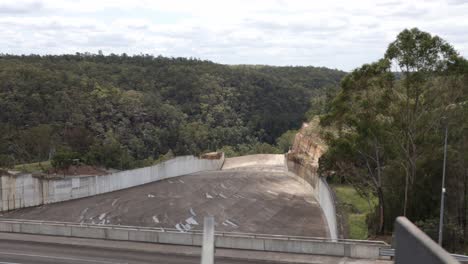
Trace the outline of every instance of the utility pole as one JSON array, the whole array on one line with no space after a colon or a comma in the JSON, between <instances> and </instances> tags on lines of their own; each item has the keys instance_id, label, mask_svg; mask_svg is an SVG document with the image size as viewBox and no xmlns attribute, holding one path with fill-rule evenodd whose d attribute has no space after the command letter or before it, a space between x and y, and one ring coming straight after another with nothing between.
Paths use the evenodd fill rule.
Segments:
<instances>
[{"instance_id":1,"label":"utility pole","mask_svg":"<svg viewBox=\"0 0 468 264\"><path fill-rule=\"evenodd\" d=\"M445 184L446 164L447 149L448 129L448 123L446 119L445 120L445 137L444 148L443 169L442 181L441 194L440 217L439 224L438 245L442 246L443 234L443 228L444 208L445 192L446 192L445 188Z\"/></svg>"}]
</instances>

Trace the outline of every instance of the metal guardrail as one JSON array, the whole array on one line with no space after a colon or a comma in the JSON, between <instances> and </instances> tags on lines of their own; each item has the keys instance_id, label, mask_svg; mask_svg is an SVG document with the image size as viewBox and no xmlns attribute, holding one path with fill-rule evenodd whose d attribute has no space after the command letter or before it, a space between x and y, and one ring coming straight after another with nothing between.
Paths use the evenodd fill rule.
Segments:
<instances>
[{"instance_id":1,"label":"metal guardrail","mask_svg":"<svg viewBox=\"0 0 468 264\"><path fill-rule=\"evenodd\" d=\"M335 242L372 245L387 247L390 246L383 241L355 240L353 239L335 239L319 237L295 236L291 236L267 234L250 233L232 232L215 232L215 236L228 237L238 237L266 239L271 239L297 241ZM173 228L149 227L119 225L107 225L83 223L64 222L54 221L29 220L21 219L12 219L0 218L0 223L15 223L19 224L23 223L28 224L43 224L63 226L90 227L108 229L117 229L138 230L147 231L164 232L181 233L180 230ZM195 234L203 235L203 230L192 229L194 230L183 231L182 233Z\"/></svg>"},{"instance_id":2,"label":"metal guardrail","mask_svg":"<svg viewBox=\"0 0 468 264\"><path fill-rule=\"evenodd\" d=\"M463 262L468 262L468 256L464 255L456 254L450 254L457 260Z\"/></svg>"},{"instance_id":3,"label":"metal guardrail","mask_svg":"<svg viewBox=\"0 0 468 264\"><path fill-rule=\"evenodd\" d=\"M394 257L395 255L395 249L391 248L380 248L379 250L379 254L380 256L389 257ZM463 262L468 262L468 256L464 255L456 254L450 254L457 260Z\"/></svg>"},{"instance_id":4,"label":"metal guardrail","mask_svg":"<svg viewBox=\"0 0 468 264\"><path fill-rule=\"evenodd\" d=\"M381 256L390 257L394 257L395 255L395 249L391 248L380 248L379 251L379 255Z\"/></svg>"}]
</instances>

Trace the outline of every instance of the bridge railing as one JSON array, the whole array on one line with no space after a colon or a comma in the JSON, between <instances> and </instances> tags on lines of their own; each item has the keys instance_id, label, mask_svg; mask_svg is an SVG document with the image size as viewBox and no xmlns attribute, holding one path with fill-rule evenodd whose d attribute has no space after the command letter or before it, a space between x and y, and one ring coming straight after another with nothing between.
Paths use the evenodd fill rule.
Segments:
<instances>
[{"instance_id":1,"label":"bridge railing","mask_svg":"<svg viewBox=\"0 0 468 264\"><path fill-rule=\"evenodd\" d=\"M193 229L184 231L174 228L152 227L133 226L125 225L98 224L69 222L36 220L6 218L0 219L0 223L10 222L13 223L22 223L45 224L54 225L87 227L127 229L136 230L141 230L143 231L148 230L160 232L173 232L195 234L203 234L203 230L199 229ZM375 240L340 239L334 239L321 237L301 236L294 236L270 234L237 232L225 232L215 231L216 236L233 236L255 238L270 238L284 240L305 240L312 241L335 242L343 242L365 244L388 246L387 242Z\"/></svg>"},{"instance_id":2,"label":"bridge railing","mask_svg":"<svg viewBox=\"0 0 468 264\"><path fill-rule=\"evenodd\" d=\"M0 219L0 232L35 234L68 237L74 237L143 242L197 246L202 246L203 230L191 230L182 232L177 229L153 227L144 227L113 225L106 225L49 221L43 221L11 219ZM224 232L215 232L215 248L241 249L278 252L312 254L351 257L357 258L376 259L380 257L380 248L391 248L383 241L372 241L341 239L334 239L315 237L291 236L263 234Z\"/></svg>"}]
</instances>

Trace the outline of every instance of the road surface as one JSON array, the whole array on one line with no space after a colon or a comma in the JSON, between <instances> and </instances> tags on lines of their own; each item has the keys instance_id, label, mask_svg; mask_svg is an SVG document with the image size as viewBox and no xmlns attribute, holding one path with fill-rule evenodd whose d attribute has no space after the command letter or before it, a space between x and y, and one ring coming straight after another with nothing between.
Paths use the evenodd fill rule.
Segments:
<instances>
[{"instance_id":1,"label":"road surface","mask_svg":"<svg viewBox=\"0 0 468 264\"><path fill-rule=\"evenodd\" d=\"M176 264L200 263L200 254L201 250L199 247L168 245L159 244L77 238L5 233L0 233L0 264L44 264L48 263L75 264L87 264L91 263L102 264L115 264L126 263L145 264L149 263ZM392 262L386 261L364 260L352 259L340 257L318 256L269 252L221 249L217 249L215 260L217 264L264 263L279 264L277 263L328 264L389 264Z\"/></svg>"}]
</instances>

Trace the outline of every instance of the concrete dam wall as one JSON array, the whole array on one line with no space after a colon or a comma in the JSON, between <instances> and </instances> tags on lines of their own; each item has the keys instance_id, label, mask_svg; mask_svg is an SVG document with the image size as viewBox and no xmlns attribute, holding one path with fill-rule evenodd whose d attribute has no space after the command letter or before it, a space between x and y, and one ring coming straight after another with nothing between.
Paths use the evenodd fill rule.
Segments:
<instances>
[{"instance_id":1,"label":"concrete dam wall","mask_svg":"<svg viewBox=\"0 0 468 264\"><path fill-rule=\"evenodd\" d=\"M318 176L315 169L305 165L298 163L294 161L288 160L288 171L303 180L304 184L308 184L314 189L313 193L316 199L319 203L325 217L328 227L330 234L330 239L338 239L338 232L336 215L335 200L334 196L332 192L325 179Z\"/></svg>"},{"instance_id":2,"label":"concrete dam wall","mask_svg":"<svg viewBox=\"0 0 468 264\"><path fill-rule=\"evenodd\" d=\"M0 211L5 211L22 208L76 199L119 190L165 179L202 171L220 170L224 161L224 154L218 159L203 159L192 156L183 156L172 159L153 166L118 172L100 176L74 176L61 179L47 179L34 177L30 174L26 174L10 176L1 176L0 187Z\"/></svg>"},{"instance_id":3,"label":"concrete dam wall","mask_svg":"<svg viewBox=\"0 0 468 264\"><path fill-rule=\"evenodd\" d=\"M297 176L303 180L305 184L309 184L313 188L315 197L319 203L322 209L326 219L330 233L330 237L333 239L337 239L339 235L338 229L334 194L328 185L325 178L320 177L318 173L319 163L319 159L326 150L327 148L320 136L320 133L313 128L318 127L317 120L313 120L308 124L304 124L300 131L296 134L292 148L286 156L287 167L289 172Z\"/></svg>"}]
</instances>

